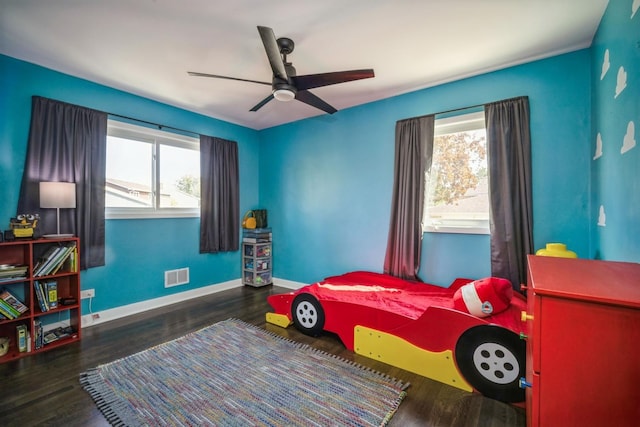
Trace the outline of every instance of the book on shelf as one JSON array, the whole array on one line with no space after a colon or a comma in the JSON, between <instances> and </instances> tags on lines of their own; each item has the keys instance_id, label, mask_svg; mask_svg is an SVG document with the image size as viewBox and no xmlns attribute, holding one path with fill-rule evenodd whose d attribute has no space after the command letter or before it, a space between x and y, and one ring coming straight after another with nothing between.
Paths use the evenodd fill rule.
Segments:
<instances>
[{"instance_id":1,"label":"book on shelf","mask_svg":"<svg viewBox=\"0 0 640 427\"><path fill-rule=\"evenodd\" d=\"M48 311L48 307L42 285L39 281L34 281L34 292L39 305L41 311L44 312Z\"/></svg>"},{"instance_id":2,"label":"book on shelf","mask_svg":"<svg viewBox=\"0 0 640 427\"><path fill-rule=\"evenodd\" d=\"M53 280L46 280L44 281L34 281L34 293L36 294L36 298L41 311L46 312L50 310L58 307L57 281Z\"/></svg>"},{"instance_id":3,"label":"book on shelf","mask_svg":"<svg viewBox=\"0 0 640 427\"><path fill-rule=\"evenodd\" d=\"M24 313L28 311L28 307L24 304L14 295L6 289L2 289L0 292L0 313L9 319L13 319L18 317Z\"/></svg>"},{"instance_id":4,"label":"book on shelf","mask_svg":"<svg viewBox=\"0 0 640 427\"><path fill-rule=\"evenodd\" d=\"M15 318L17 317L13 315L9 309L4 306L5 305L0 304L0 314L5 318L10 320Z\"/></svg>"},{"instance_id":5,"label":"book on shelf","mask_svg":"<svg viewBox=\"0 0 640 427\"><path fill-rule=\"evenodd\" d=\"M50 331L46 332L44 332L43 339L43 344L48 344L57 340L58 338L55 334L54 332Z\"/></svg>"},{"instance_id":6,"label":"book on shelf","mask_svg":"<svg viewBox=\"0 0 640 427\"><path fill-rule=\"evenodd\" d=\"M14 319L20 316L21 313L16 310L15 308L5 301L1 299L0 300L0 310L4 315L9 316L10 319Z\"/></svg>"},{"instance_id":7,"label":"book on shelf","mask_svg":"<svg viewBox=\"0 0 640 427\"><path fill-rule=\"evenodd\" d=\"M37 261L33 269L32 275L35 277L39 275L40 272L44 267L47 263L51 262L52 257L59 248L59 246L51 246Z\"/></svg>"},{"instance_id":8,"label":"book on shelf","mask_svg":"<svg viewBox=\"0 0 640 427\"><path fill-rule=\"evenodd\" d=\"M26 277L28 269L28 266L20 265L0 265L0 282L12 281L22 277Z\"/></svg>"},{"instance_id":9,"label":"book on shelf","mask_svg":"<svg viewBox=\"0 0 640 427\"><path fill-rule=\"evenodd\" d=\"M28 307L24 304L14 295L10 291L6 289L2 289L0 292L0 298L8 303L12 306L20 313L24 313L28 311Z\"/></svg>"},{"instance_id":10,"label":"book on shelf","mask_svg":"<svg viewBox=\"0 0 640 427\"><path fill-rule=\"evenodd\" d=\"M27 327L23 324L21 324L16 327L17 337L18 346L19 352L26 352L27 350Z\"/></svg>"},{"instance_id":11,"label":"book on shelf","mask_svg":"<svg viewBox=\"0 0 640 427\"><path fill-rule=\"evenodd\" d=\"M74 249L70 249L69 251L68 249L54 266L48 274L53 275L57 273L64 266L66 261L68 260L70 256Z\"/></svg>"},{"instance_id":12,"label":"book on shelf","mask_svg":"<svg viewBox=\"0 0 640 427\"><path fill-rule=\"evenodd\" d=\"M53 280L46 281L47 297L48 297L47 302L49 309L57 308L58 306L57 283L57 282Z\"/></svg>"},{"instance_id":13,"label":"book on shelf","mask_svg":"<svg viewBox=\"0 0 640 427\"><path fill-rule=\"evenodd\" d=\"M39 319L35 319L34 322L35 344L35 349L41 349L44 343L43 340L43 329L41 321Z\"/></svg>"},{"instance_id":14,"label":"book on shelf","mask_svg":"<svg viewBox=\"0 0 640 427\"><path fill-rule=\"evenodd\" d=\"M50 261L45 265L39 273L38 276L44 276L48 275L53 274L52 272L59 264L60 260L64 257L68 250L68 247L60 246L56 252L52 256Z\"/></svg>"},{"instance_id":15,"label":"book on shelf","mask_svg":"<svg viewBox=\"0 0 640 427\"><path fill-rule=\"evenodd\" d=\"M47 273L48 275L52 275L57 273L65 264L72 254L75 252L76 248L75 243L73 243L66 247L66 250L62 252L58 258L52 263L52 267ZM75 272L75 270L69 269L69 271Z\"/></svg>"},{"instance_id":16,"label":"book on shelf","mask_svg":"<svg viewBox=\"0 0 640 427\"><path fill-rule=\"evenodd\" d=\"M76 246L75 241L65 246L63 245L50 248L41 259L34 270L33 277L39 277L54 274L58 272L70 255L71 253L75 251Z\"/></svg>"},{"instance_id":17,"label":"book on shelf","mask_svg":"<svg viewBox=\"0 0 640 427\"><path fill-rule=\"evenodd\" d=\"M74 335L74 329L70 326L65 327L60 327L47 331L43 332L43 344L49 344L58 340L69 337Z\"/></svg>"},{"instance_id":18,"label":"book on shelf","mask_svg":"<svg viewBox=\"0 0 640 427\"><path fill-rule=\"evenodd\" d=\"M78 248L74 247L69 259L70 260L69 271L72 272L78 272L79 270L79 265Z\"/></svg>"},{"instance_id":19,"label":"book on shelf","mask_svg":"<svg viewBox=\"0 0 640 427\"><path fill-rule=\"evenodd\" d=\"M45 276L49 274L56 263L56 260L65 252L65 248L61 246L56 250L51 257L48 262L46 262L39 272L37 276Z\"/></svg>"}]
</instances>

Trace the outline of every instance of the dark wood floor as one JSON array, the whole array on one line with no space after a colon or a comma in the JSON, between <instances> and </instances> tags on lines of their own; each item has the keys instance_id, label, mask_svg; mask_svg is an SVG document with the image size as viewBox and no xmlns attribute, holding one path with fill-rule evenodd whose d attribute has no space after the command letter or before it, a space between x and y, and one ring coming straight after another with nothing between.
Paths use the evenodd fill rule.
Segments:
<instances>
[{"instance_id":1,"label":"dark wood floor","mask_svg":"<svg viewBox=\"0 0 640 427\"><path fill-rule=\"evenodd\" d=\"M309 345L388 374L402 381L411 383L407 396L390 422L389 426L429 426L484 427L525 426L525 413L523 409L460 390L355 354L345 349L336 336L329 334L316 338L305 336L291 327L285 329L265 323L265 313L270 310L265 297L272 293L288 292L286 289L268 286L263 288L238 288L83 329L81 342L0 365L0 426L107 426L107 422L96 408L88 394L81 388L78 379L80 373L97 365L111 361L178 337L216 322L233 317L262 327L283 336Z\"/></svg>"}]
</instances>

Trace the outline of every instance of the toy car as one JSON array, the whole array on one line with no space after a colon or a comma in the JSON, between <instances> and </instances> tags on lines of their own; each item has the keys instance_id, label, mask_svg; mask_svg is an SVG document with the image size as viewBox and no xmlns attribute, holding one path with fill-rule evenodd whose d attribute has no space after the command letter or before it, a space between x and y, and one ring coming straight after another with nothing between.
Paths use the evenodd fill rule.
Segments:
<instances>
[{"instance_id":1,"label":"toy car","mask_svg":"<svg viewBox=\"0 0 640 427\"><path fill-rule=\"evenodd\" d=\"M512 290L510 282L505 279L489 278L481 280L457 279L447 288L424 283L411 282L387 275L369 272L352 272L343 275L330 277L292 292L268 296L268 302L275 311L266 315L268 322L284 327L294 324L296 328L308 335L317 335L324 331L335 332L347 348L357 353L468 391L477 391L490 398L510 403L523 402L525 398L524 390L520 385L520 378L525 376L526 345L521 335L521 312L526 309L526 299Z\"/></svg>"}]
</instances>

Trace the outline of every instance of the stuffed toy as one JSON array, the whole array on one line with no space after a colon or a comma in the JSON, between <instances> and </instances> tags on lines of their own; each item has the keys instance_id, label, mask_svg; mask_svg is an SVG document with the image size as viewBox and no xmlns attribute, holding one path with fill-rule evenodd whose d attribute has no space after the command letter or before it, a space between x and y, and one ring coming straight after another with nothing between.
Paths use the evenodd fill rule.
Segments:
<instances>
[{"instance_id":1,"label":"stuffed toy","mask_svg":"<svg viewBox=\"0 0 640 427\"><path fill-rule=\"evenodd\" d=\"M0 337L0 357L6 355L9 349L10 339L7 337Z\"/></svg>"},{"instance_id":2,"label":"stuffed toy","mask_svg":"<svg viewBox=\"0 0 640 427\"><path fill-rule=\"evenodd\" d=\"M453 300L455 309L459 311L466 312L478 317L486 317L503 311L509 307L513 293L513 289L510 281L506 279L494 277L490 277L473 281L461 287L455 292Z\"/></svg>"}]
</instances>

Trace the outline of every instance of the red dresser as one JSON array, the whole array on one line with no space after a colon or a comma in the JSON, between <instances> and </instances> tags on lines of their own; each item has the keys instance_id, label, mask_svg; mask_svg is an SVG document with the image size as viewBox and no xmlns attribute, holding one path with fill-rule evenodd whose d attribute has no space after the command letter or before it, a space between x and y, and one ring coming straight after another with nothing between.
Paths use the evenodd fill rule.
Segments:
<instances>
[{"instance_id":1,"label":"red dresser","mask_svg":"<svg viewBox=\"0 0 640 427\"><path fill-rule=\"evenodd\" d=\"M552 427L557 426L599 426L612 427L640 425L640 264L617 262L535 256L528 257L527 313L523 313L523 320L527 322L527 360L526 379L530 386L526 392L528 426Z\"/></svg>"}]
</instances>

